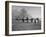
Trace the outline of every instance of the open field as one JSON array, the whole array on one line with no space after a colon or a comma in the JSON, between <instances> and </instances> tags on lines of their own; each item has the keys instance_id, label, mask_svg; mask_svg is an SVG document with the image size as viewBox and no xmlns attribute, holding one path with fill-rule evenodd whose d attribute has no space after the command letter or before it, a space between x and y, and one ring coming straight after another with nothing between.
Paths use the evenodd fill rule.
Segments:
<instances>
[{"instance_id":1,"label":"open field","mask_svg":"<svg viewBox=\"0 0 46 37\"><path fill-rule=\"evenodd\" d=\"M14 24L12 26L12 31L16 31L25 30L37 30L41 29L41 23L40 22L38 23L21 23L17 22L19 23L14 22Z\"/></svg>"}]
</instances>

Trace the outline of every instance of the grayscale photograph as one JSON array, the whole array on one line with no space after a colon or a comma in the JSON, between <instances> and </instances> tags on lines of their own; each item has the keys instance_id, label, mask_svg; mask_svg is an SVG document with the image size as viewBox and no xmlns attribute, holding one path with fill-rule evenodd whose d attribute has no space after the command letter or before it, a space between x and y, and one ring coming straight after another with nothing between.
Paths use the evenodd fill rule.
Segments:
<instances>
[{"instance_id":1,"label":"grayscale photograph","mask_svg":"<svg viewBox=\"0 0 46 37\"><path fill-rule=\"evenodd\" d=\"M12 31L16 31L27 30L40 30L41 28L41 7L29 6L17 6L13 5L12 8Z\"/></svg>"},{"instance_id":2,"label":"grayscale photograph","mask_svg":"<svg viewBox=\"0 0 46 37\"><path fill-rule=\"evenodd\" d=\"M32 2L21 2L17 1L19 2L15 1L7 1L6 4L5 8L6 6L5 11L5 22L6 20L5 25L5 34L9 36L10 35L11 36L12 34L12 36L16 35L14 36L19 35L26 35L39 34L45 34L45 3Z\"/></svg>"}]
</instances>

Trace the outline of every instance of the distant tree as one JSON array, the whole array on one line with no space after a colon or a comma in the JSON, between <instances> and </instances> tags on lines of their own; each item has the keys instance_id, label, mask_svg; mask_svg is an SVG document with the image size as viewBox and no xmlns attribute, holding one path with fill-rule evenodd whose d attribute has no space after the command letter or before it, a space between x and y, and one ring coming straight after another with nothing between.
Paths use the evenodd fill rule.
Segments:
<instances>
[{"instance_id":1,"label":"distant tree","mask_svg":"<svg viewBox=\"0 0 46 37\"><path fill-rule=\"evenodd\" d=\"M20 16L28 16L27 11L24 7L23 9L22 7Z\"/></svg>"}]
</instances>

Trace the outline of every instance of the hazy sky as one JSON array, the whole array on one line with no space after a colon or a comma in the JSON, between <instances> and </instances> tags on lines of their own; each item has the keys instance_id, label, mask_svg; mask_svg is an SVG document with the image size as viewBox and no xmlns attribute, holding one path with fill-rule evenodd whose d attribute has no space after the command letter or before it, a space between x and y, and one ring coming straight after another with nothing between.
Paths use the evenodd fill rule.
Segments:
<instances>
[{"instance_id":1,"label":"hazy sky","mask_svg":"<svg viewBox=\"0 0 46 37\"><path fill-rule=\"evenodd\" d=\"M13 17L18 15L19 17L19 15L23 14L21 10L24 9L26 10L26 14L24 15L28 14L26 15L31 16L34 18L38 18L36 17L40 18L41 16L41 7L37 7L27 6L12 6L12 15Z\"/></svg>"}]
</instances>

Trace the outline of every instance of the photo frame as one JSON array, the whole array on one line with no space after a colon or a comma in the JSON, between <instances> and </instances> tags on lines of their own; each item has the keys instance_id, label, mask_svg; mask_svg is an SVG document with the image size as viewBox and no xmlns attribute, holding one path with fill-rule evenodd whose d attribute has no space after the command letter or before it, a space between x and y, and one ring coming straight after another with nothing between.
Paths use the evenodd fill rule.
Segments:
<instances>
[{"instance_id":1,"label":"photo frame","mask_svg":"<svg viewBox=\"0 0 46 37\"><path fill-rule=\"evenodd\" d=\"M45 34L45 3L41 3L33 2L27 2L13 1L5 1L5 35L7 36L11 36L22 35L26 35L39 34Z\"/></svg>"}]
</instances>

